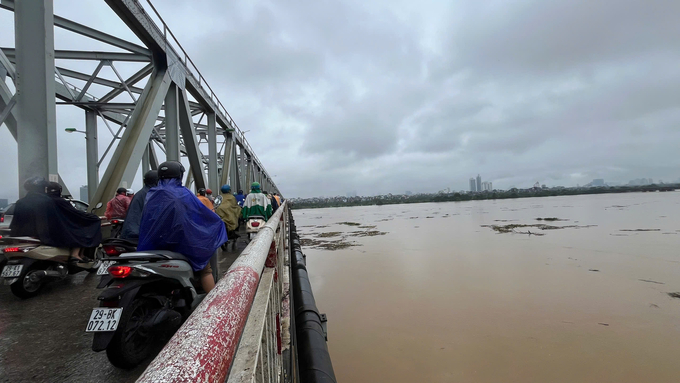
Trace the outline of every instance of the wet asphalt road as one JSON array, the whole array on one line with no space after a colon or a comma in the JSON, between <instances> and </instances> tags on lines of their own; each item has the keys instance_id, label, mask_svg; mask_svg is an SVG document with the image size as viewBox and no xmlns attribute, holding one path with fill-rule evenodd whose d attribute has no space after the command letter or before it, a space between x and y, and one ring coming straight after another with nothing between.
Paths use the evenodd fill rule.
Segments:
<instances>
[{"instance_id":1,"label":"wet asphalt road","mask_svg":"<svg viewBox=\"0 0 680 383\"><path fill-rule=\"evenodd\" d=\"M92 334L84 331L92 309L98 306L97 297L101 291L96 289L100 278L93 273L83 272L69 276L63 280L45 285L39 296L23 301L13 295L8 286L0 285L0 382L134 382L152 359L132 370L122 370L111 365L107 359L105 351L96 353L91 350ZM224 273L247 244L243 235L237 243L236 252L224 252L219 259L219 272Z\"/></svg>"}]
</instances>

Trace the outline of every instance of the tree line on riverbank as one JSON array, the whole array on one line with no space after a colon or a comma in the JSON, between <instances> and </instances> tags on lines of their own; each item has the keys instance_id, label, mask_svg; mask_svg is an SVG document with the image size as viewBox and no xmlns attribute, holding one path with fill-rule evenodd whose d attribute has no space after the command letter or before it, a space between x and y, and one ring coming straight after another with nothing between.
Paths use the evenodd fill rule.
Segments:
<instances>
[{"instance_id":1,"label":"tree line on riverbank","mask_svg":"<svg viewBox=\"0 0 680 383\"><path fill-rule=\"evenodd\" d=\"M408 195L398 195L390 194L373 196L341 197L290 198L291 207L297 209L335 207L398 204L461 201L498 199L521 198L593 194L641 192L658 192L673 191L680 188L680 184L657 184L640 186L593 187L565 188L541 188L497 190L481 192L470 192L462 193L458 192L448 193L424 193Z\"/></svg>"}]
</instances>

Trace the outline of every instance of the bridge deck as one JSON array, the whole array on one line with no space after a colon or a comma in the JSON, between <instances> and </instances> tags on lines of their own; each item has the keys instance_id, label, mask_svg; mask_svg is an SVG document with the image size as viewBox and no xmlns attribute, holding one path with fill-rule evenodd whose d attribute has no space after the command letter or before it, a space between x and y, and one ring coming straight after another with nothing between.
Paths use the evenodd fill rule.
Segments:
<instances>
[{"instance_id":1,"label":"bridge deck","mask_svg":"<svg viewBox=\"0 0 680 383\"><path fill-rule=\"evenodd\" d=\"M0 382L66 381L71 382L134 382L144 370L151 360L133 370L128 371L115 368L108 362L105 352L96 353L91 350L92 334L84 332L92 308L98 305L97 297L101 291L96 289L99 279L96 275L81 272L62 281L46 285L39 296L23 301L13 296L8 286L0 286ZM219 259L219 269L221 273L225 272L246 246L245 234L238 240L236 251L223 252Z\"/></svg>"}]
</instances>

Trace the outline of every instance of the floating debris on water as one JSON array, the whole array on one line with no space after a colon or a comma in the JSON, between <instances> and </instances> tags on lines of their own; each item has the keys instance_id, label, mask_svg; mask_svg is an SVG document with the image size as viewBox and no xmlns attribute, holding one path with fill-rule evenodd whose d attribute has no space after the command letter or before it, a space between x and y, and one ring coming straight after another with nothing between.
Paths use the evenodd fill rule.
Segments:
<instances>
[{"instance_id":1,"label":"floating debris on water","mask_svg":"<svg viewBox=\"0 0 680 383\"><path fill-rule=\"evenodd\" d=\"M359 228L366 229L374 229L378 226L374 225L365 225L363 226L359 226Z\"/></svg>"},{"instance_id":2,"label":"floating debris on water","mask_svg":"<svg viewBox=\"0 0 680 383\"><path fill-rule=\"evenodd\" d=\"M306 247L327 250L337 250L355 246L361 246L360 244L353 242L349 242L342 240L327 241L323 241L315 239L307 238L300 238L300 242L301 246Z\"/></svg>"},{"instance_id":3,"label":"floating debris on water","mask_svg":"<svg viewBox=\"0 0 680 383\"><path fill-rule=\"evenodd\" d=\"M622 229L619 231L630 232L657 232L662 230L660 229Z\"/></svg>"},{"instance_id":4,"label":"floating debris on water","mask_svg":"<svg viewBox=\"0 0 680 383\"><path fill-rule=\"evenodd\" d=\"M606 323L599 322L598 325L606 326L610 326L608 325L610 324Z\"/></svg>"},{"instance_id":5,"label":"floating debris on water","mask_svg":"<svg viewBox=\"0 0 680 383\"><path fill-rule=\"evenodd\" d=\"M508 224L506 225L481 225L482 227L486 227L490 228L498 233L514 233L519 234L540 235L544 235L537 233L533 233L529 231L523 232L519 231L515 231L515 229L520 228L532 227L536 228L540 230L553 230L571 228L586 228L595 226L597 225L580 225L555 226L544 224Z\"/></svg>"},{"instance_id":6,"label":"floating debris on water","mask_svg":"<svg viewBox=\"0 0 680 383\"><path fill-rule=\"evenodd\" d=\"M355 231L351 232L347 235L357 237L365 237L383 235L387 234L387 232L383 232L375 230L371 230L367 231Z\"/></svg>"},{"instance_id":7,"label":"floating debris on water","mask_svg":"<svg viewBox=\"0 0 680 383\"><path fill-rule=\"evenodd\" d=\"M589 269L590 272L600 272L600 270L598 269Z\"/></svg>"},{"instance_id":8,"label":"floating debris on water","mask_svg":"<svg viewBox=\"0 0 680 383\"><path fill-rule=\"evenodd\" d=\"M320 233L315 236L321 238L334 237L341 236L342 233L340 232L323 232L325 233Z\"/></svg>"},{"instance_id":9,"label":"floating debris on water","mask_svg":"<svg viewBox=\"0 0 680 383\"><path fill-rule=\"evenodd\" d=\"M341 225L354 226L358 226L362 225L360 223L352 222L340 222L336 224Z\"/></svg>"},{"instance_id":10,"label":"floating debris on water","mask_svg":"<svg viewBox=\"0 0 680 383\"><path fill-rule=\"evenodd\" d=\"M650 283L664 285L662 284L666 284L665 283L652 280L643 279L639 279L639 281Z\"/></svg>"},{"instance_id":11,"label":"floating debris on water","mask_svg":"<svg viewBox=\"0 0 680 383\"><path fill-rule=\"evenodd\" d=\"M425 217L428 219L435 218L433 216L429 216Z\"/></svg>"},{"instance_id":12,"label":"floating debris on water","mask_svg":"<svg viewBox=\"0 0 680 383\"><path fill-rule=\"evenodd\" d=\"M667 293L670 297L680 299L680 293L678 292L669 292L671 293Z\"/></svg>"},{"instance_id":13,"label":"floating debris on water","mask_svg":"<svg viewBox=\"0 0 680 383\"><path fill-rule=\"evenodd\" d=\"M540 218L536 218L536 220L541 221L568 221L568 219L562 219L555 217L548 217L544 218L538 217Z\"/></svg>"}]
</instances>

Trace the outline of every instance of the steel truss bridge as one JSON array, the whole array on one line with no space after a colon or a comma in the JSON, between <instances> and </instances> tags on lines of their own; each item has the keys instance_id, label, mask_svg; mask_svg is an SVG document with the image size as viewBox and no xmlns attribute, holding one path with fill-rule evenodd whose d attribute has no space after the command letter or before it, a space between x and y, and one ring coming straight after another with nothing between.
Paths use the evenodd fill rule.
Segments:
<instances>
[{"instance_id":1,"label":"steel truss bridge","mask_svg":"<svg viewBox=\"0 0 680 383\"><path fill-rule=\"evenodd\" d=\"M37 175L62 183L67 195L68 189L59 175L57 157L56 105L69 105L83 110L85 120L88 198L90 205L108 201L119 187L129 187L141 166L143 171L158 168L160 150L167 160L189 160L185 185L218 190L220 185L228 183L235 189L247 189L251 182L259 181L265 191L279 192L273 180L218 97L149 0L104 0L107 4L142 43L132 42L53 14L53 0L18 1L0 0L0 8L14 13L15 27L15 47L1 47L0 56L0 125L5 124L18 144L18 168L20 189L25 179ZM83 46L103 46L101 51L55 49L55 26L87 39ZM103 153L99 154L98 139L109 136L111 140ZM94 64L96 68L91 72L81 69ZM121 76L122 66L132 75ZM109 164L100 172L106 159Z\"/></svg>"}]
</instances>

